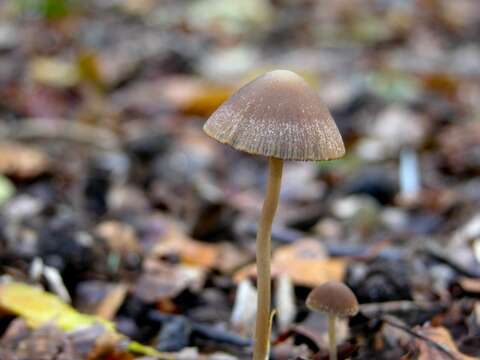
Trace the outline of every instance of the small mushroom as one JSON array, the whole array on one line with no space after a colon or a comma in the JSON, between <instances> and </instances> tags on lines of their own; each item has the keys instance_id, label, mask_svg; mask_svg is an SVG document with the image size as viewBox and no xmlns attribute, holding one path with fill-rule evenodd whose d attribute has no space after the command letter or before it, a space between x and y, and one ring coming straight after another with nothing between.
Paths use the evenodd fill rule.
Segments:
<instances>
[{"instance_id":1,"label":"small mushroom","mask_svg":"<svg viewBox=\"0 0 480 360\"><path fill-rule=\"evenodd\" d=\"M270 271L271 243L271 227L278 204L283 165L283 160L328 160L342 157L345 152L344 144L335 123L326 107L321 101L317 93L297 74L286 70L275 70L262 75L241 88L219 107L204 125L204 131L213 138L238 150L252 154L266 156L269 160L269 178L257 235L257 250L258 298L254 360L265 360L268 356L270 329L271 275Z\"/></svg>"},{"instance_id":2,"label":"small mushroom","mask_svg":"<svg viewBox=\"0 0 480 360\"><path fill-rule=\"evenodd\" d=\"M341 282L334 281L330 281L315 288L311 291L306 300L306 304L309 309L313 311L323 312L328 315L330 352L330 360L337 360L337 349L335 333L335 323L336 317L345 317L354 316L358 313L359 307L357 299L351 289Z\"/></svg>"}]
</instances>

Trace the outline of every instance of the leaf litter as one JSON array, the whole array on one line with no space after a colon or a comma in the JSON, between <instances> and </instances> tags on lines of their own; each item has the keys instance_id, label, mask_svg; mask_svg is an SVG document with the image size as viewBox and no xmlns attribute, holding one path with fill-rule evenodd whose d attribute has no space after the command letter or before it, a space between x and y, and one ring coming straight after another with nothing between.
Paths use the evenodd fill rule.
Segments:
<instances>
[{"instance_id":1,"label":"leaf litter","mask_svg":"<svg viewBox=\"0 0 480 360\"><path fill-rule=\"evenodd\" d=\"M347 158L326 164L286 164L278 219L273 228L273 301L278 312L273 322L271 354L274 359L327 359L326 319L307 310L304 301L310 289L329 280L345 281L361 301L360 314L338 326L340 358L467 359L480 357L479 171L480 49L478 44L480 9L474 0L297 2L279 1L193 1L37 1L1 2L0 64L0 358L9 360L72 359L251 359L255 298L255 236L267 168L261 159L240 154L211 141L200 131L204 121L235 89L266 70L285 67L302 74L328 104L347 145Z\"/></svg>"}]
</instances>

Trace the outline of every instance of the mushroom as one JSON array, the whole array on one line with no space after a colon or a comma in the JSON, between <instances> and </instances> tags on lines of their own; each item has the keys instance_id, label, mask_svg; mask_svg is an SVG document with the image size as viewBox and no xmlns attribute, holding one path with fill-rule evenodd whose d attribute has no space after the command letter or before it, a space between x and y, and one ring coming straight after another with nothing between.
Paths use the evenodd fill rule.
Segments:
<instances>
[{"instance_id":1,"label":"mushroom","mask_svg":"<svg viewBox=\"0 0 480 360\"><path fill-rule=\"evenodd\" d=\"M308 296L306 300L307 307L313 311L328 313L328 326L330 349L330 360L337 360L337 349L335 333L335 326L336 316L345 317L354 316L358 313L359 307L357 299L351 289L341 282L331 281L323 284L313 289Z\"/></svg>"},{"instance_id":2,"label":"mushroom","mask_svg":"<svg viewBox=\"0 0 480 360\"><path fill-rule=\"evenodd\" d=\"M266 156L269 160L269 173L266 194L262 210L256 241L258 298L254 360L265 360L268 356L270 332L271 275L270 271L271 243L271 231L273 219L277 208L284 160L312 161L336 159L344 156L345 150L341 136L327 108L321 101L318 95L299 75L287 70L276 70L264 74L242 87L221 105L210 117L203 128L207 134L221 143L227 144L238 150L252 154Z\"/></svg>"}]
</instances>

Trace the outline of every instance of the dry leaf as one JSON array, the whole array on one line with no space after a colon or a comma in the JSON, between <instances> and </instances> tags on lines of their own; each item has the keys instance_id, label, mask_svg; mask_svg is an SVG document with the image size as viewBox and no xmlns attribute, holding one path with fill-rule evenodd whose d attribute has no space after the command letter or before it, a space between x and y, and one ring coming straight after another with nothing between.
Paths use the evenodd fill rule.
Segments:
<instances>
[{"instance_id":1,"label":"dry leaf","mask_svg":"<svg viewBox=\"0 0 480 360\"><path fill-rule=\"evenodd\" d=\"M163 89L165 98L184 113L193 115L208 116L222 103L231 95L232 89L227 87L206 82L199 79L184 77L177 77L166 82Z\"/></svg>"},{"instance_id":2,"label":"dry leaf","mask_svg":"<svg viewBox=\"0 0 480 360\"><path fill-rule=\"evenodd\" d=\"M422 79L424 87L432 91L443 95L449 98L453 98L457 95L460 85L459 80L450 74L438 72L436 73L425 74Z\"/></svg>"},{"instance_id":3,"label":"dry leaf","mask_svg":"<svg viewBox=\"0 0 480 360\"><path fill-rule=\"evenodd\" d=\"M95 341L93 348L89 351L87 360L98 360L102 359L115 360L133 360L132 355L124 351L121 351L118 346L118 339L112 333L108 332L103 332L100 334L96 334Z\"/></svg>"},{"instance_id":4,"label":"dry leaf","mask_svg":"<svg viewBox=\"0 0 480 360\"><path fill-rule=\"evenodd\" d=\"M26 284L13 282L0 284L0 310L20 316L26 321L28 325L35 328L47 324L51 324L60 328L66 331L73 331L99 325L103 326L111 335L110 340L113 336L119 340L125 340L124 337L115 331L113 323L99 317L87 315L80 313L57 297L38 288ZM159 359L170 359L171 357L159 352L152 348L127 339L128 350L134 352L145 355L154 355L159 356Z\"/></svg>"},{"instance_id":5,"label":"dry leaf","mask_svg":"<svg viewBox=\"0 0 480 360\"><path fill-rule=\"evenodd\" d=\"M40 57L32 60L29 65L29 75L34 81L41 84L61 88L76 86L79 77L76 66L73 64L62 60L44 57Z\"/></svg>"},{"instance_id":6,"label":"dry leaf","mask_svg":"<svg viewBox=\"0 0 480 360\"><path fill-rule=\"evenodd\" d=\"M98 306L95 312L97 316L106 320L112 320L120 307L123 303L128 291L128 287L123 284L119 284L111 289L104 298Z\"/></svg>"},{"instance_id":7,"label":"dry leaf","mask_svg":"<svg viewBox=\"0 0 480 360\"><path fill-rule=\"evenodd\" d=\"M151 0L124 0L120 2L120 7L128 14L132 15L143 16L147 15L154 10L155 5L155 1Z\"/></svg>"},{"instance_id":8,"label":"dry leaf","mask_svg":"<svg viewBox=\"0 0 480 360\"><path fill-rule=\"evenodd\" d=\"M18 359L41 360L47 359L64 360L80 360L82 358L75 348L74 343L66 334L56 327L50 324L48 324L26 334L18 334L21 336L10 340L10 346L4 343L3 342L2 346L13 348L15 356L10 359Z\"/></svg>"},{"instance_id":9,"label":"dry leaf","mask_svg":"<svg viewBox=\"0 0 480 360\"><path fill-rule=\"evenodd\" d=\"M218 269L224 272L229 272L243 264L249 259L245 252L242 251L230 243L227 242L214 244L196 240L188 236L175 221L169 219L164 224L165 228L157 242L149 252L149 258L153 260L153 264L159 258L168 258L170 257L179 258L182 264L193 267L199 267L203 269Z\"/></svg>"},{"instance_id":10,"label":"dry leaf","mask_svg":"<svg viewBox=\"0 0 480 360\"><path fill-rule=\"evenodd\" d=\"M79 75L83 81L87 83L92 85L97 90L101 91L105 86L99 66L98 62L98 58L95 53L84 51L79 54L77 61L77 68Z\"/></svg>"},{"instance_id":11,"label":"dry leaf","mask_svg":"<svg viewBox=\"0 0 480 360\"><path fill-rule=\"evenodd\" d=\"M106 221L101 223L96 227L95 231L97 235L105 240L110 250L116 253L126 255L129 253L138 253L140 250L140 246L133 227L127 224L111 220L113 221Z\"/></svg>"},{"instance_id":12,"label":"dry leaf","mask_svg":"<svg viewBox=\"0 0 480 360\"><path fill-rule=\"evenodd\" d=\"M433 327L429 325L426 325L422 327L416 327L415 330L419 334L428 338L448 352L452 356L449 356L443 351L426 341L421 339L415 339L415 344L418 348L420 352L418 360L439 360L444 359L473 360L474 358L460 353L448 330L443 327Z\"/></svg>"},{"instance_id":13,"label":"dry leaf","mask_svg":"<svg viewBox=\"0 0 480 360\"><path fill-rule=\"evenodd\" d=\"M197 267L182 265L173 265L151 259L146 259L144 265L146 272L138 278L134 291L135 295L139 298L148 303L152 303L167 299L173 298L187 288L194 291L201 288L205 279L205 273L201 268Z\"/></svg>"},{"instance_id":14,"label":"dry leaf","mask_svg":"<svg viewBox=\"0 0 480 360\"><path fill-rule=\"evenodd\" d=\"M459 277L458 282L462 289L467 292L470 293L476 294L480 294L480 279L477 278Z\"/></svg>"},{"instance_id":15,"label":"dry leaf","mask_svg":"<svg viewBox=\"0 0 480 360\"><path fill-rule=\"evenodd\" d=\"M231 95L232 89L219 84L212 83L198 78L183 76L171 76L152 81L143 81L131 86L123 91L118 92L114 100L121 109L141 109L142 112L153 113L166 110L178 112L191 115L198 115L204 117L209 115L224 101ZM153 98L151 94L157 94Z\"/></svg>"},{"instance_id":16,"label":"dry leaf","mask_svg":"<svg viewBox=\"0 0 480 360\"><path fill-rule=\"evenodd\" d=\"M113 330L113 324L107 321L87 315L81 314L55 296L35 287L20 283L8 283L0 285L0 309L23 317L30 326L37 327L54 320L56 325L63 329L68 331L81 327L89 326L100 323L108 329Z\"/></svg>"},{"instance_id":17,"label":"dry leaf","mask_svg":"<svg viewBox=\"0 0 480 360\"><path fill-rule=\"evenodd\" d=\"M251 256L241 249L229 242L219 243L220 251L219 255L216 260L215 268L219 270L223 273L230 274L241 266L247 263L251 260Z\"/></svg>"},{"instance_id":18,"label":"dry leaf","mask_svg":"<svg viewBox=\"0 0 480 360\"><path fill-rule=\"evenodd\" d=\"M326 258L325 251L319 242L313 239L306 239L297 241L291 245L287 245L279 248L274 252L272 262L272 275L276 276L281 273L289 276L295 284L305 286L314 287L331 280L342 281L346 270L347 262L345 258ZM254 263L239 270L235 275L235 281L239 282L245 278L256 274L256 267Z\"/></svg>"},{"instance_id":19,"label":"dry leaf","mask_svg":"<svg viewBox=\"0 0 480 360\"><path fill-rule=\"evenodd\" d=\"M178 256L183 264L198 266L208 268L216 267L220 253L220 246L209 244L191 239L176 226L172 224L168 228L166 234L162 236L162 241L154 246L151 252L152 256L157 258L161 257Z\"/></svg>"},{"instance_id":20,"label":"dry leaf","mask_svg":"<svg viewBox=\"0 0 480 360\"><path fill-rule=\"evenodd\" d=\"M49 159L45 153L35 148L18 143L10 142L0 143L0 173L9 176L21 179L31 179L43 174L48 170L49 164Z\"/></svg>"},{"instance_id":21,"label":"dry leaf","mask_svg":"<svg viewBox=\"0 0 480 360\"><path fill-rule=\"evenodd\" d=\"M476 149L480 141L480 122L474 121L469 121L447 126L440 132L436 139L438 150L444 159L450 171L461 173L467 171L473 171L474 173L478 173L478 157L472 149Z\"/></svg>"}]
</instances>

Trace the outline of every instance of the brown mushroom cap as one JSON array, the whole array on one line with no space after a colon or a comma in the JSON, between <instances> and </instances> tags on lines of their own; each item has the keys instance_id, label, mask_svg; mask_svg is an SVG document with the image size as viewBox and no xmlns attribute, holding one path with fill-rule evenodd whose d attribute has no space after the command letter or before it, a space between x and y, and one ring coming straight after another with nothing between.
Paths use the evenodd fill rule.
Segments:
<instances>
[{"instance_id":1,"label":"brown mushroom cap","mask_svg":"<svg viewBox=\"0 0 480 360\"><path fill-rule=\"evenodd\" d=\"M357 315L359 306L356 297L349 287L340 282L334 281L330 281L319 286L313 289L308 296L306 302L307 307L314 311L324 312L342 317Z\"/></svg>"},{"instance_id":2,"label":"brown mushroom cap","mask_svg":"<svg viewBox=\"0 0 480 360\"><path fill-rule=\"evenodd\" d=\"M299 76L291 71L283 70L275 70L262 75L241 88L227 100L213 113L204 126L204 131L219 142L231 145L235 149L251 153L288 160L326 160L335 159L343 156L345 152L343 141L335 123L326 107L321 101L317 93Z\"/></svg>"}]
</instances>

